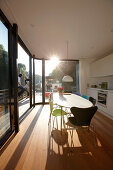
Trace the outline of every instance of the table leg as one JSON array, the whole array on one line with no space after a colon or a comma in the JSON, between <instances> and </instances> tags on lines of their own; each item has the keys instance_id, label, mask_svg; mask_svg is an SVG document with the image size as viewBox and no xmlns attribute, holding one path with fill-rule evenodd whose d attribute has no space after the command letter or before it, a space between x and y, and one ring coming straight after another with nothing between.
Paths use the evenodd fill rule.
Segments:
<instances>
[{"instance_id":1,"label":"table leg","mask_svg":"<svg viewBox=\"0 0 113 170\"><path fill-rule=\"evenodd\" d=\"M61 107L61 135L62 133L62 105Z\"/></svg>"}]
</instances>

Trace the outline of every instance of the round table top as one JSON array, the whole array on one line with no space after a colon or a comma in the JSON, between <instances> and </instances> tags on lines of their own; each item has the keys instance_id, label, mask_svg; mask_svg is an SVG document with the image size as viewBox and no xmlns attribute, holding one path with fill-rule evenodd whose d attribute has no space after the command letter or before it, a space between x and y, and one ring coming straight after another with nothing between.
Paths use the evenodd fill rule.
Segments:
<instances>
[{"instance_id":1,"label":"round table top","mask_svg":"<svg viewBox=\"0 0 113 170\"><path fill-rule=\"evenodd\" d=\"M58 95L60 94L57 93L53 94L53 100L54 104L56 104L60 106L72 108L71 107L86 108L94 106L93 105L89 100L85 99L82 97L75 94L67 93L65 95L65 93L62 95Z\"/></svg>"}]
</instances>

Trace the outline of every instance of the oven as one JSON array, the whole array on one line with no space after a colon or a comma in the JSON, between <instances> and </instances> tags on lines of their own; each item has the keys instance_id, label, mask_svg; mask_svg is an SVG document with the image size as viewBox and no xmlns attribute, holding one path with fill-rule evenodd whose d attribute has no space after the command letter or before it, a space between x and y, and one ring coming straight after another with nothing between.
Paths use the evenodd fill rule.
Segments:
<instances>
[{"instance_id":1,"label":"oven","mask_svg":"<svg viewBox=\"0 0 113 170\"><path fill-rule=\"evenodd\" d=\"M99 91L98 92L98 104L99 104L106 107L107 105L107 98L108 92L106 91L101 90Z\"/></svg>"}]
</instances>

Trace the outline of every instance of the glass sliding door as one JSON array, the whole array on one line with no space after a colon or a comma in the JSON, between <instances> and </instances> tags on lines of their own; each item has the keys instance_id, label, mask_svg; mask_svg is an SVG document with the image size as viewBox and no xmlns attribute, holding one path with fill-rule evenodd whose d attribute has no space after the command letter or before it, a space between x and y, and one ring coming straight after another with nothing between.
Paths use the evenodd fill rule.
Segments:
<instances>
[{"instance_id":1,"label":"glass sliding door","mask_svg":"<svg viewBox=\"0 0 113 170\"><path fill-rule=\"evenodd\" d=\"M19 113L19 118L21 118L26 111L30 108L30 95L29 97L30 91L30 86L29 88L30 84L29 71L29 59L30 57L26 52L21 46L18 42L18 97Z\"/></svg>"},{"instance_id":2,"label":"glass sliding door","mask_svg":"<svg viewBox=\"0 0 113 170\"><path fill-rule=\"evenodd\" d=\"M66 93L75 93L78 91L79 85L79 74L78 65L79 65L78 61L70 61L46 60L43 61L38 59L32 59L32 83L33 81L32 88L32 104L34 105L40 103L48 103L49 101L49 95L51 92L55 93L59 92L60 89L63 89L63 92ZM73 82L62 82L62 80L65 75L69 75L73 78ZM42 77L42 73L43 71L43 75Z\"/></svg>"},{"instance_id":3,"label":"glass sliding door","mask_svg":"<svg viewBox=\"0 0 113 170\"><path fill-rule=\"evenodd\" d=\"M34 59L32 58L31 62L32 60L32 103L33 107L35 103L34 95L35 97L35 93L34 82Z\"/></svg>"},{"instance_id":4,"label":"glass sliding door","mask_svg":"<svg viewBox=\"0 0 113 170\"><path fill-rule=\"evenodd\" d=\"M35 67L34 65L35 70L34 68L35 76L35 82L34 80L35 86L35 103L42 103L42 60L34 59L34 63Z\"/></svg>"},{"instance_id":5,"label":"glass sliding door","mask_svg":"<svg viewBox=\"0 0 113 170\"><path fill-rule=\"evenodd\" d=\"M9 74L10 70L9 59L8 38L8 28L4 25L2 21L0 19L0 145L1 143L2 139L8 132L12 130L11 127L11 100L10 93L11 95L10 82L10 76Z\"/></svg>"},{"instance_id":6,"label":"glass sliding door","mask_svg":"<svg viewBox=\"0 0 113 170\"><path fill-rule=\"evenodd\" d=\"M76 67L77 61L61 61L59 67L61 71L60 72L60 77L59 75L60 83L61 81L62 83L62 86L65 93L75 93L76 91ZM73 78L73 82L63 82L62 81L62 78L65 76L68 75L72 77Z\"/></svg>"}]
</instances>

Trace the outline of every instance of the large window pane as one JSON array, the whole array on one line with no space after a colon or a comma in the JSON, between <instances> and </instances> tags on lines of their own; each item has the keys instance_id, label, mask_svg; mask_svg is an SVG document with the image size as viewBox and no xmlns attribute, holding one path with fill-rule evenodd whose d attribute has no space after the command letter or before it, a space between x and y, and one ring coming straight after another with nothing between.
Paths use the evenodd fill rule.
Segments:
<instances>
[{"instance_id":1,"label":"large window pane","mask_svg":"<svg viewBox=\"0 0 113 170\"><path fill-rule=\"evenodd\" d=\"M63 61L55 62L52 60L47 60L49 61L45 61L45 77L46 75L45 80L45 102L48 102L48 98L50 92L54 92L54 93L59 91L60 88L64 89L63 90L63 92L74 93L76 92L76 61ZM73 82L62 82L62 78L66 75L70 75L73 79Z\"/></svg>"},{"instance_id":2,"label":"large window pane","mask_svg":"<svg viewBox=\"0 0 113 170\"><path fill-rule=\"evenodd\" d=\"M41 103L42 101L42 60L35 59L35 103Z\"/></svg>"},{"instance_id":3,"label":"large window pane","mask_svg":"<svg viewBox=\"0 0 113 170\"><path fill-rule=\"evenodd\" d=\"M29 109L30 105L29 90L29 79L30 81L29 76L29 56L19 44L18 45L18 95L19 111L19 117L21 117L25 112L26 111Z\"/></svg>"},{"instance_id":4,"label":"large window pane","mask_svg":"<svg viewBox=\"0 0 113 170\"><path fill-rule=\"evenodd\" d=\"M34 67L33 69L34 64L33 66L33 61L34 61L32 57L32 105L34 105L34 98L33 97L34 93L33 89L34 87L33 86L34 82L33 71Z\"/></svg>"},{"instance_id":5,"label":"large window pane","mask_svg":"<svg viewBox=\"0 0 113 170\"><path fill-rule=\"evenodd\" d=\"M10 105L9 88L9 81L10 83L9 74L9 66L8 49L8 30L2 22L0 20L0 139L5 135L8 130L10 130Z\"/></svg>"}]
</instances>

